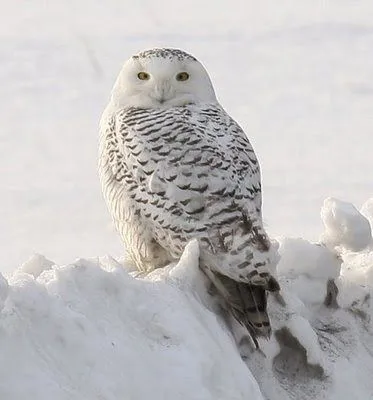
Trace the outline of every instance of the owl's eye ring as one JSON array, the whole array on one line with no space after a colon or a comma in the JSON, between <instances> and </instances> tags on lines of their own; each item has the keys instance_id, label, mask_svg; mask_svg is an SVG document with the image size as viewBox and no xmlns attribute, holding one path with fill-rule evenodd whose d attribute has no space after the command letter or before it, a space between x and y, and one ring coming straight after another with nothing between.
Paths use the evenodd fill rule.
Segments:
<instances>
[{"instance_id":1,"label":"owl's eye ring","mask_svg":"<svg viewBox=\"0 0 373 400\"><path fill-rule=\"evenodd\" d=\"M176 75L176 80L179 81L185 81L189 79L189 74L186 72L181 72Z\"/></svg>"},{"instance_id":2,"label":"owl's eye ring","mask_svg":"<svg viewBox=\"0 0 373 400\"><path fill-rule=\"evenodd\" d=\"M139 72L137 75L138 79L143 80L148 80L150 79L150 75L148 73L144 72Z\"/></svg>"}]
</instances>

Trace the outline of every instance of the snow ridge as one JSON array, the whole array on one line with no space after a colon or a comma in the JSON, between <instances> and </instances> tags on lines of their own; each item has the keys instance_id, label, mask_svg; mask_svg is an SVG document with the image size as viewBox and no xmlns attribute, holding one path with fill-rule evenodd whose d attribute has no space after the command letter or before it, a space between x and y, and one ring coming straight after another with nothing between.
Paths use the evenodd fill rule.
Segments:
<instances>
[{"instance_id":1,"label":"snow ridge","mask_svg":"<svg viewBox=\"0 0 373 400\"><path fill-rule=\"evenodd\" d=\"M371 231L366 228L366 221L372 218L371 207L363 206L365 218L351 205L329 198L322 212L328 243L311 243L302 239L278 238L281 257L277 272L282 286L281 296L268 299L274 333L269 341L261 342L262 351L254 351L246 344L237 344L204 287L204 279L198 268L199 244L192 240L179 262L142 278L135 278L130 266L121 264L109 257L81 260L65 266L59 266L39 255L34 256L7 279L0 275L0 393L0 398L8 400L39 399L73 400L164 399L191 399L195 400L224 399L280 400L284 399L367 399L373 397L373 346L372 315L373 257ZM359 231L358 243L351 241ZM328 215L331 209L333 213L332 223ZM337 295L335 303L328 301Z\"/></svg>"}]
</instances>

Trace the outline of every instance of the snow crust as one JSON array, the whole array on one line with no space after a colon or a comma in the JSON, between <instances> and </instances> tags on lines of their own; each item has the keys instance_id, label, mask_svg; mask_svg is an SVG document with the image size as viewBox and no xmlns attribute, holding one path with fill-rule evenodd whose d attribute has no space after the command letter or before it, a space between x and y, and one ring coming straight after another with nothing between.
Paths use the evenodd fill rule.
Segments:
<instances>
[{"instance_id":1,"label":"snow crust","mask_svg":"<svg viewBox=\"0 0 373 400\"><path fill-rule=\"evenodd\" d=\"M79 260L68 266L54 266L45 270L37 277L23 271L30 269L27 263L9 278L9 290L4 300L5 283L1 285L2 303L0 326L0 352L2 356L0 367L0 398L9 400L36 399L40 400L127 399L244 399L251 395L253 399L261 399L260 389L241 360L238 350L216 315L201 305L195 293L179 288L180 274L187 279L195 273L198 258L191 253L199 250L194 243L194 250L186 249L188 256L183 258L178 265L168 270L166 276L152 277L148 279L136 279L129 275L125 268L110 258Z\"/></svg>"},{"instance_id":2,"label":"snow crust","mask_svg":"<svg viewBox=\"0 0 373 400\"><path fill-rule=\"evenodd\" d=\"M203 275L198 268L199 249L196 241L190 242L179 262L153 272L145 277L137 276L130 265L120 263L108 256L91 259L80 259L69 265L59 266L40 255L33 256L6 279L0 276L0 399L12 400L35 399L78 400L161 399L199 399L275 400L296 399L365 400L373 397L373 335L372 326L373 252L370 246L357 252L349 250L342 241L333 249L321 244L294 238L278 238L281 259L277 271L282 288L280 295L269 297L269 307L274 333L269 341L261 340L261 351L254 351L248 343L236 341L214 301L207 292ZM349 232L359 231L361 220L354 208L353 217L349 219ZM337 305L326 303L331 281L338 292ZM334 214L335 225L340 226L347 220L339 208ZM351 205L333 202L342 205L342 211L353 209Z\"/></svg>"}]
</instances>

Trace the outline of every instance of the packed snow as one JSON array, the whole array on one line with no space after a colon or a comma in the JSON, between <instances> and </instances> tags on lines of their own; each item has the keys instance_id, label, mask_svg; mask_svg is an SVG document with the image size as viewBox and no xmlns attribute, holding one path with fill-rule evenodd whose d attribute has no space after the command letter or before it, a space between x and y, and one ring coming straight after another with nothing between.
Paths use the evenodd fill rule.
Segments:
<instances>
[{"instance_id":1,"label":"packed snow","mask_svg":"<svg viewBox=\"0 0 373 400\"><path fill-rule=\"evenodd\" d=\"M0 367L0 398L5 400L40 399L50 400L137 399L241 399L251 395L253 399L261 399L259 387L242 362L234 343L215 314L201 305L195 292L179 287L198 266L198 244L192 242L182 260L167 273L167 283L163 275L143 280L132 278L122 265L109 258L85 260L78 260L74 264L62 267L54 266L41 271L34 259L14 273L9 281L10 286L2 305L0 325L0 351L3 361ZM179 271L183 271L185 279L173 277ZM47 265L39 256L40 265ZM7 288L5 281L1 287Z\"/></svg>"},{"instance_id":2,"label":"packed snow","mask_svg":"<svg viewBox=\"0 0 373 400\"><path fill-rule=\"evenodd\" d=\"M279 239L280 260L277 272L282 289L279 295L270 297L269 307L273 328L271 340L260 340L261 350L254 350L251 344L236 337L230 330L214 299L207 292L204 276L198 267L199 251L197 240L190 242L179 262L142 277L129 265L121 263L108 256L94 259L80 259L69 265L59 266L40 255L33 256L6 279L0 275L0 352L2 359L0 366L0 398L8 400L45 399L67 400L170 399L222 400L227 399L247 400L324 399L368 399L373 397L373 328L372 324L373 264L373 247L352 251L341 240L340 231L336 230L332 241L336 249L329 248L323 244L288 238ZM333 226L342 226L353 209L354 218L350 218L348 228L352 232L359 231L362 215L351 205L335 200ZM327 225L328 235L332 235Z\"/></svg>"},{"instance_id":3,"label":"packed snow","mask_svg":"<svg viewBox=\"0 0 373 400\"><path fill-rule=\"evenodd\" d=\"M373 3L369 0L329 2L309 0L236 0L225 2L191 0L180 7L170 0L162 1L162 8L149 0L134 2L85 0L78 1L3 1L0 30L3 40L0 68L2 87L0 149L0 166L2 170L0 252L0 400L117 400L121 399L260 400L373 400L373 334L372 327L373 241L372 125ZM210 73L220 102L246 131L258 155L262 167L265 227L277 243L281 258L276 271L283 290L268 300L273 332L270 340L260 340L260 351L254 351L241 326L231 331L219 308L206 290L204 277L198 269L198 244L191 241L179 262L141 277L123 257L123 248L106 211L100 191L96 168L98 122L111 88L124 60L137 51L154 46L180 47L198 57Z\"/></svg>"}]
</instances>

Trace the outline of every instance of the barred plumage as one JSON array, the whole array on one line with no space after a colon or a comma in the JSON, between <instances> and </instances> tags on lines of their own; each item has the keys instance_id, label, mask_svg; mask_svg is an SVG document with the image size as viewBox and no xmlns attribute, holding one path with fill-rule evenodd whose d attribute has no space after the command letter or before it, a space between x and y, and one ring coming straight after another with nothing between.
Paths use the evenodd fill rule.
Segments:
<instances>
[{"instance_id":1,"label":"barred plumage","mask_svg":"<svg viewBox=\"0 0 373 400\"><path fill-rule=\"evenodd\" d=\"M195 58L179 50L167 49L155 49L135 55L125 65L114 88L111 100L101 122L100 159L100 174L104 195L117 228L123 238L127 251L139 270L150 271L180 257L187 243L195 237L199 240L201 251L200 266L208 275L234 316L249 329L253 335L269 333L269 322L266 310L266 290L278 290L278 285L271 273L275 256L270 242L263 228L261 212L261 190L259 165L254 152L242 129L223 109L217 101L207 73ZM190 83L178 82L175 78L179 72L187 73ZM136 78L144 70L150 82L138 82Z\"/></svg>"}]
</instances>

